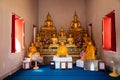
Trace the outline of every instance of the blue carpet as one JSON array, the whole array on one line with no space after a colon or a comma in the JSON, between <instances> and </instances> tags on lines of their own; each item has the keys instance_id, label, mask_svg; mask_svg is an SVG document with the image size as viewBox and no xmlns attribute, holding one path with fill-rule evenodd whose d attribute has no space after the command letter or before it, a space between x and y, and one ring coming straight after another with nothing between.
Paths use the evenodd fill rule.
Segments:
<instances>
[{"instance_id":1,"label":"blue carpet","mask_svg":"<svg viewBox=\"0 0 120 80\"><path fill-rule=\"evenodd\" d=\"M29 70L25 70L21 69L16 72L12 75L5 78L4 80L120 80L120 77L115 78L111 77L109 77L109 72L108 70L104 71L95 71L83 70L83 68L81 68L74 66L75 67L71 70L64 70L56 69L58 70L50 69L50 66L48 65L46 66L41 66L40 69L36 70L31 69Z\"/></svg>"}]
</instances>

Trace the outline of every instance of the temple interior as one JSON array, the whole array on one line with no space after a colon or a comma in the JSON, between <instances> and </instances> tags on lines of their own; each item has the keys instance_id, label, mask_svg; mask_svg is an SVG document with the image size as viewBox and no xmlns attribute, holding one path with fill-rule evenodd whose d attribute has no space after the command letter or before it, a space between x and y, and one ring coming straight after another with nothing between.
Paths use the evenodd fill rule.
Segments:
<instances>
[{"instance_id":1,"label":"temple interior","mask_svg":"<svg viewBox=\"0 0 120 80\"><path fill-rule=\"evenodd\" d=\"M17 0L13 0L9 2L8 0L0 0L0 26L1 30L0 33L1 39L0 44L1 48L0 49L1 53L0 64L0 78L1 80L8 76L8 75L13 73L22 68L26 70L29 69L39 69L42 64L43 68L45 65L49 65L51 69L70 69L72 70L74 66L80 67L86 70L96 71L109 69L111 72L109 75L113 77L117 77L120 73L120 45L119 41L120 39L119 35L120 25L119 20L120 22L120 0ZM113 65L110 64L115 64Z\"/></svg>"}]
</instances>

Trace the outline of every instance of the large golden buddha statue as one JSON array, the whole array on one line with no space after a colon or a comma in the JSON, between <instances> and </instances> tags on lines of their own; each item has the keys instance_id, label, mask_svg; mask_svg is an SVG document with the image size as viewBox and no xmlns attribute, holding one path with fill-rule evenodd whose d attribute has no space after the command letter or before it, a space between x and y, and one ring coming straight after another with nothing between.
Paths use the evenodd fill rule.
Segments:
<instances>
[{"instance_id":1,"label":"large golden buddha statue","mask_svg":"<svg viewBox=\"0 0 120 80\"><path fill-rule=\"evenodd\" d=\"M70 30L81 31L82 30L80 22L78 19L78 17L75 11L74 17L72 18L74 18L70 25Z\"/></svg>"},{"instance_id":2,"label":"large golden buddha statue","mask_svg":"<svg viewBox=\"0 0 120 80\"><path fill-rule=\"evenodd\" d=\"M48 11L47 19L44 24L44 27L43 25L41 29L44 30L56 30L56 29L53 24L53 20L52 22L51 17Z\"/></svg>"},{"instance_id":3,"label":"large golden buddha statue","mask_svg":"<svg viewBox=\"0 0 120 80\"><path fill-rule=\"evenodd\" d=\"M58 57L63 56L68 56L68 50L65 44L63 43L65 42L61 42L61 45L58 47L57 54L56 54Z\"/></svg>"},{"instance_id":4,"label":"large golden buddha statue","mask_svg":"<svg viewBox=\"0 0 120 80\"><path fill-rule=\"evenodd\" d=\"M95 60L96 58L95 52L96 50L95 46L91 43L93 42L88 42L88 43L85 53L85 60Z\"/></svg>"}]
</instances>

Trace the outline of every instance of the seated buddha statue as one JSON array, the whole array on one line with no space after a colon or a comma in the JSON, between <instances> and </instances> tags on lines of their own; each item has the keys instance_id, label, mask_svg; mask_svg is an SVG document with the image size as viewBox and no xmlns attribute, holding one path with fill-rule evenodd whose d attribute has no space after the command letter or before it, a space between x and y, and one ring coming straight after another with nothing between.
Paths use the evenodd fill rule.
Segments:
<instances>
[{"instance_id":1,"label":"seated buddha statue","mask_svg":"<svg viewBox=\"0 0 120 80\"><path fill-rule=\"evenodd\" d=\"M66 46L69 47L75 47L75 44L73 43L74 41L74 39L70 33L68 39L67 37L67 42Z\"/></svg>"},{"instance_id":2,"label":"seated buddha statue","mask_svg":"<svg viewBox=\"0 0 120 80\"><path fill-rule=\"evenodd\" d=\"M52 22L51 17L49 13L48 12L47 19L44 24L44 27L43 25L41 29L44 30L56 30L56 29L53 25L53 20Z\"/></svg>"},{"instance_id":3,"label":"seated buddha statue","mask_svg":"<svg viewBox=\"0 0 120 80\"><path fill-rule=\"evenodd\" d=\"M78 31L82 30L81 25L78 19L78 17L75 11L74 17L72 18L74 18L70 25L70 30L73 30Z\"/></svg>"},{"instance_id":4,"label":"seated buddha statue","mask_svg":"<svg viewBox=\"0 0 120 80\"><path fill-rule=\"evenodd\" d=\"M63 42L61 41L66 42L66 34L63 27L62 26L58 34L59 36L58 35L59 42Z\"/></svg>"},{"instance_id":5,"label":"seated buddha statue","mask_svg":"<svg viewBox=\"0 0 120 80\"><path fill-rule=\"evenodd\" d=\"M37 33L36 40L39 40L40 42L41 38L39 34L38 34Z\"/></svg>"},{"instance_id":6,"label":"seated buddha statue","mask_svg":"<svg viewBox=\"0 0 120 80\"><path fill-rule=\"evenodd\" d=\"M58 43L58 37L57 39L56 34L53 34L52 39L51 37L52 44L50 44L50 47L58 47L59 46Z\"/></svg>"},{"instance_id":7,"label":"seated buddha statue","mask_svg":"<svg viewBox=\"0 0 120 80\"><path fill-rule=\"evenodd\" d=\"M37 52L37 50L35 46L34 47L34 43L31 43L31 44L27 52L26 57L27 57L31 58L33 54Z\"/></svg>"},{"instance_id":8,"label":"seated buddha statue","mask_svg":"<svg viewBox=\"0 0 120 80\"><path fill-rule=\"evenodd\" d=\"M61 42L61 45L58 47L56 56L60 57L65 56L65 57L68 56L68 50L65 44L63 43L65 42Z\"/></svg>"},{"instance_id":9,"label":"seated buddha statue","mask_svg":"<svg viewBox=\"0 0 120 80\"><path fill-rule=\"evenodd\" d=\"M85 60L95 60L96 58L95 53L96 49L94 45L93 46L92 42L88 42L87 49L86 47L85 54Z\"/></svg>"},{"instance_id":10,"label":"seated buddha statue","mask_svg":"<svg viewBox=\"0 0 120 80\"><path fill-rule=\"evenodd\" d=\"M89 38L86 32L83 36L83 46L85 49L90 41L92 42L90 38L90 36Z\"/></svg>"},{"instance_id":11,"label":"seated buddha statue","mask_svg":"<svg viewBox=\"0 0 120 80\"><path fill-rule=\"evenodd\" d=\"M37 50L35 46L34 47L34 43L31 43L31 46L29 47L29 51L33 53L37 52Z\"/></svg>"},{"instance_id":12,"label":"seated buddha statue","mask_svg":"<svg viewBox=\"0 0 120 80\"><path fill-rule=\"evenodd\" d=\"M39 34L37 34L36 41L34 42L35 46L37 49L41 49L42 47L41 36L40 38Z\"/></svg>"}]
</instances>

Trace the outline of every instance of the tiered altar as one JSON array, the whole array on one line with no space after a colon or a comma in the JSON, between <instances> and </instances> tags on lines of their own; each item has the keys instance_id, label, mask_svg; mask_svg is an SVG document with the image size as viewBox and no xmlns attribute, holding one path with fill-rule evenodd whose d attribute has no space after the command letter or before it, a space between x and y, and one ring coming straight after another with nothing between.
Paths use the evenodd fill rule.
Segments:
<instances>
[{"instance_id":1,"label":"tiered altar","mask_svg":"<svg viewBox=\"0 0 120 80\"><path fill-rule=\"evenodd\" d=\"M88 44L88 42L92 42L92 40L85 34L87 34L81 26L80 21L79 23L78 17L76 13L76 11L73 17L73 21L70 24L70 26L68 30L68 31L65 32L63 27L58 31L57 31L55 26L54 25L52 19L51 21L51 17L49 13L48 13L47 17L47 21L46 19L44 25L40 27L40 31L38 33L36 37L35 46L37 49L37 51L39 51L41 56L43 56L43 59L45 64L49 64L53 59L54 61L56 54L57 56L62 53L62 55L66 55L67 52L69 57L70 56L73 59L69 62L71 62L75 63L77 59L80 59L80 52L83 50L85 50ZM58 47L60 47L62 41L63 43L64 41L64 46L67 47L67 51L66 51L62 49L58 51ZM64 59L59 56L60 58L58 59ZM60 51L63 50L64 52ZM55 61L58 60L57 58ZM64 61L67 62L69 61ZM60 54L57 54L58 53Z\"/></svg>"},{"instance_id":2,"label":"tiered altar","mask_svg":"<svg viewBox=\"0 0 120 80\"><path fill-rule=\"evenodd\" d=\"M52 22L51 17L49 13L48 12L47 19L45 22L45 26L44 24L40 29L39 35L40 35L42 43L43 43L43 48L41 49L39 49L41 56L45 57L44 58L44 62L47 64L50 63L50 62L53 58L54 55L56 55L58 47L60 44L60 42L64 42L66 46L68 49L69 57L70 55L73 59L74 64L76 60L80 58L80 56L79 58L80 52L82 48L82 38L85 32L82 28L78 19L78 17L75 11L75 15L72 17L74 18L72 22L71 23L69 30L68 29L67 33L65 32L63 27L61 27L61 29L57 32L56 28L53 24L53 20Z\"/></svg>"}]
</instances>

